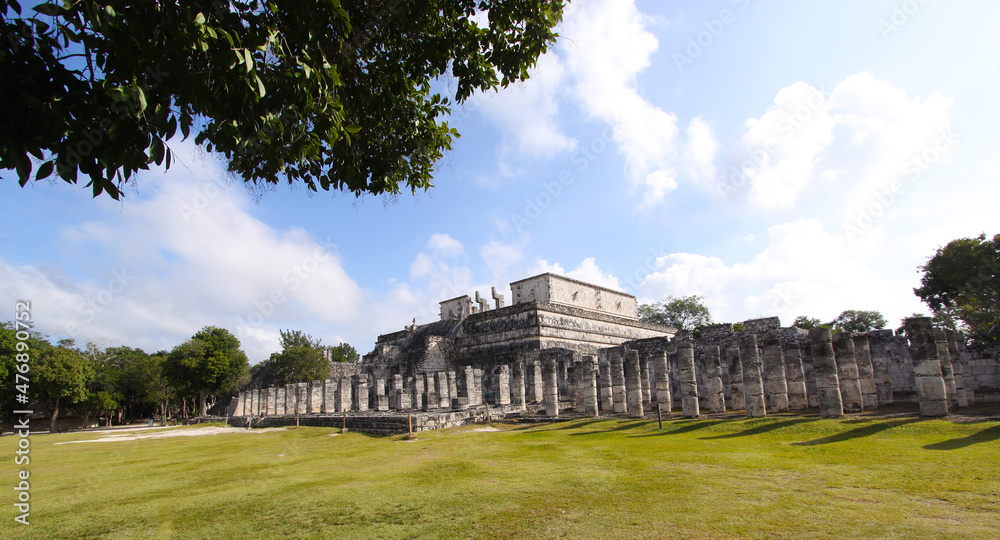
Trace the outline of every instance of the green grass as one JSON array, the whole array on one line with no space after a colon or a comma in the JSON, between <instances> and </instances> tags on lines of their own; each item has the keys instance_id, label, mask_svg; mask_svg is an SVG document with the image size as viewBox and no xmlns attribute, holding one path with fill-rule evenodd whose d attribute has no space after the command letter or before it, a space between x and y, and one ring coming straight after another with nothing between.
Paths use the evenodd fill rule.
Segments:
<instances>
[{"instance_id":1,"label":"green grass","mask_svg":"<svg viewBox=\"0 0 1000 540\"><path fill-rule=\"evenodd\" d=\"M473 427L422 433L413 442L354 433L332 436L333 430L319 428L103 443L52 444L97 437L92 432L31 437L31 526L16 525L9 503L0 527L0 538L680 538L999 538L1000 534L1000 422L955 423L906 417L823 420L815 417L776 415L763 419L668 420L659 432L656 421L586 420L527 426L502 426L501 432L475 432ZM17 469L12 460L17 437L0 438L0 479L10 501Z\"/></svg>"}]
</instances>

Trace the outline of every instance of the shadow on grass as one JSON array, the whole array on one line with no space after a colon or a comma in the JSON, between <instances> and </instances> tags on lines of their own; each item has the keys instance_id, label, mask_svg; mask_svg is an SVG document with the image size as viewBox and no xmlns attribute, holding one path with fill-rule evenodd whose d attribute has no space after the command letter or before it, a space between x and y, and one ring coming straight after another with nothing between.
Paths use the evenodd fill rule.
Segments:
<instances>
[{"instance_id":1,"label":"shadow on grass","mask_svg":"<svg viewBox=\"0 0 1000 540\"><path fill-rule=\"evenodd\" d=\"M552 429L554 430L565 430L581 428L597 423L604 422L608 419L602 419L598 418L596 419L588 420L571 422L567 422L564 426Z\"/></svg>"},{"instance_id":2,"label":"shadow on grass","mask_svg":"<svg viewBox=\"0 0 1000 540\"><path fill-rule=\"evenodd\" d=\"M908 418L904 419L875 423L867 426L855 428L845 432L809 441L792 443L793 445L802 446L809 446L836 443L873 435L883 431L911 423L920 422L922 418Z\"/></svg>"},{"instance_id":3,"label":"shadow on grass","mask_svg":"<svg viewBox=\"0 0 1000 540\"><path fill-rule=\"evenodd\" d=\"M966 447L975 444L994 441L1000 439L1000 425L996 425L974 434L966 437L951 439L937 443L926 445L922 448L932 450L953 450Z\"/></svg>"},{"instance_id":4,"label":"shadow on grass","mask_svg":"<svg viewBox=\"0 0 1000 540\"><path fill-rule=\"evenodd\" d=\"M571 433L570 436L580 436L610 433L620 431L624 431L639 427L644 425L648 425L651 421L643 419L639 419L631 421L620 421L619 426L609 429L591 431L580 433Z\"/></svg>"},{"instance_id":5,"label":"shadow on grass","mask_svg":"<svg viewBox=\"0 0 1000 540\"><path fill-rule=\"evenodd\" d=\"M798 418L787 420L767 423L742 431L735 433L699 438L702 440L708 440L725 439L748 436L757 435L765 433L773 430L800 424L819 420L819 418Z\"/></svg>"},{"instance_id":6,"label":"shadow on grass","mask_svg":"<svg viewBox=\"0 0 1000 540\"><path fill-rule=\"evenodd\" d=\"M693 431L714 425L726 422L726 420L696 420L692 421L683 421L684 423L676 429L666 429L661 431L659 430L649 433L640 435L634 435L631 437L647 437L669 435L679 434ZM675 425L680 422L674 422Z\"/></svg>"}]
</instances>

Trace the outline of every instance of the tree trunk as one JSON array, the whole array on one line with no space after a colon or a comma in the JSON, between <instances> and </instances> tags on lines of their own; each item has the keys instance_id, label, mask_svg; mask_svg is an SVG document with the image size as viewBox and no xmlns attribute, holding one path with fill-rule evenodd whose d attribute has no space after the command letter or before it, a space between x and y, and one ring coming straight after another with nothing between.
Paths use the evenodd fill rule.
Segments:
<instances>
[{"instance_id":1,"label":"tree trunk","mask_svg":"<svg viewBox=\"0 0 1000 540\"><path fill-rule=\"evenodd\" d=\"M204 418L207 414L206 399L206 392L203 388L199 392L199 416Z\"/></svg>"},{"instance_id":2,"label":"tree trunk","mask_svg":"<svg viewBox=\"0 0 1000 540\"><path fill-rule=\"evenodd\" d=\"M50 433L55 433L55 428L59 407L59 396L57 396L55 402L51 418L50 427Z\"/></svg>"},{"instance_id":3,"label":"tree trunk","mask_svg":"<svg viewBox=\"0 0 1000 540\"><path fill-rule=\"evenodd\" d=\"M82 430L86 429L88 427L90 412L86 412L88 413L85 413L82 420L81 429Z\"/></svg>"}]
</instances>

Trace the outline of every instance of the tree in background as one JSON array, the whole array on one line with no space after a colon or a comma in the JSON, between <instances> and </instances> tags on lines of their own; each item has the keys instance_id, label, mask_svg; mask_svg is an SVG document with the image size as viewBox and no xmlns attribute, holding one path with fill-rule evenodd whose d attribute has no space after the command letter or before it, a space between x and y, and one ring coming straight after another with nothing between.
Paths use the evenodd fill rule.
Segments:
<instances>
[{"instance_id":1,"label":"tree in background","mask_svg":"<svg viewBox=\"0 0 1000 540\"><path fill-rule=\"evenodd\" d=\"M884 316L879 311L863 310L845 310L832 321L829 324L834 330L859 333L882 329L888 324Z\"/></svg>"},{"instance_id":2,"label":"tree in background","mask_svg":"<svg viewBox=\"0 0 1000 540\"><path fill-rule=\"evenodd\" d=\"M963 238L952 241L935 253L920 269L923 273L920 287L914 289L915 294L930 307L934 315L945 321L947 326L953 329L967 331L973 340L983 343L995 343L1000 341L1000 253L1000 234L989 239L983 234L975 238Z\"/></svg>"},{"instance_id":3,"label":"tree in background","mask_svg":"<svg viewBox=\"0 0 1000 540\"><path fill-rule=\"evenodd\" d=\"M87 385L93 374L93 367L78 351L63 347L51 347L41 351L36 357L36 362L32 369L34 376L31 389L38 389L38 399L46 404L51 412L50 432L55 432L56 421L61 407L70 407L80 403L87 397Z\"/></svg>"},{"instance_id":4,"label":"tree in background","mask_svg":"<svg viewBox=\"0 0 1000 540\"><path fill-rule=\"evenodd\" d=\"M693 295L681 297L676 297L668 294L663 301L652 304L644 304L639 307L639 319L644 322L673 327L679 330L693 331L698 327L710 325L712 321L709 309L704 304L704 298L699 295Z\"/></svg>"},{"instance_id":5,"label":"tree in background","mask_svg":"<svg viewBox=\"0 0 1000 540\"><path fill-rule=\"evenodd\" d=\"M357 350L345 341L336 346L329 346L328 348L330 355L330 361L333 362L360 363L361 358Z\"/></svg>"},{"instance_id":6,"label":"tree in background","mask_svg":"<svg viewBox=\"0 0 1000 540\"><path fill-rule=\"evenodd\" d=\"M810 329L822 327L824 326L820 319L806 316L802 315L797 317L793 322L793 326L803 329Z\"/></svg>"},{"instance_id":7,"label":"tree in background","mask_svg":"<svg viewBox=\"0 0 1000 540\"><path fill-rule=\"evenodd\" d=\"M182 394L190 395L197 394L199 413L203 417L207 412L206 396L228 391L237 385L248 369L248 362L245 354L240 348L239 340L227 330L207 325L190 339L173 349L167 357L164 364L164 372L171 384Z\"/></svg>"},{"instance_id":8,"label":"tree in background","mask_svg":"<svg viewBox=\"0 0 1000 540\"><path fill-rule=\"evenodd\" d=\"M553 29L562 17L563 0L489 0L453 2L380 1L308 2L242 0L169 2L85 1L42 3L24 12L17 1L0 2L0 134L0 168L15 170L21 185L54 175L72 184L84 173L95 197L103 192L116 199L137 171L173 163L167 143L177 132L226 157L230 172L253 184L304 183L311 191L332 189L377 194L430 188L434 165L459 134L441 120L451 112L448 100L430 89L434 79L449 78L459 104L477 91L487 91L528 78L528 70L556 37ZM474 16L486 13L490 24L479 27Z\"/></svg>"}]
</instances>

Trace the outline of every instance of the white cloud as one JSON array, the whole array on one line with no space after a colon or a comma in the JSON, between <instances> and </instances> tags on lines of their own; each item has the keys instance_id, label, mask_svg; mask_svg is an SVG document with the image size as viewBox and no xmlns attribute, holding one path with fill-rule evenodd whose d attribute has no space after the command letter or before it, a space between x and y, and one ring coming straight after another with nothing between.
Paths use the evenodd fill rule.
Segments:
<instances>
[{"instance_id":1,"label":"white cloud","mask_svg":"<svg viewBox=\"0 0 1000 540\"><path fill-rule=\"evenodd\" d=\"M329 325L350 325L366 306L363 294L344 268L333 238L319 239L298 228L278 231L249 214L247 195L225 188L220 166L196 151L191 143L170 143L184 167L179 167L146 184L154 186L152 193L115 209L114 219L101 217L65 228L61 236L68 251L86 255L90 277L67 276L52 268L14 267L0 260L3 283L0 298L35 298L45 316L39 318L40 328L56 337L102 340L153 350L175 346L207 324L226 327L239 337L252 362L262 360L277 347L277 328L299 327L321 338Z\"/></svg>"},{"instance_id":2,"label":"white cloud","mask_svg":"<svg viewBox=\"0 0 1000 540\"><path fill-rule=\"evenodd\" d=\"M657 37L646 29L646 20L632 1L612 0L596 0L571 4L566 8L560 52L575 83L574 93L587 114L611 125L614 139L626 161L626 173L633 186L643 188L644 198L661 199L666 192L675 187L661 181L652 185L646 181L652 172L669 170L676 153L675 140L678 132L676 116L652 104L641 96L637 83L636 76L650 66L651 57L658 47Z\"/></svg>"},{"instance_id":3,"label":"white cloud","mask_svg":"<svg viewBox=\"0 0 1000 540\"><path fill-rule=\"evenodd\" d=\"M543 259L538 259L533 267L525 277L542 273L551 273L568 277L619 291L623 290L620 284L619 279L610 273L606 273L599 268L594 257L587 257L576 268L570 271L566 271L559 263L550 263Z\"/></svg>"},{"instance_id":4,"label":"white cloud","mask_svg":"<svg viewBox=\"0 0 1000 540\"><path fill-rule=\"evenodd\" d=\"M703 295L716 320L734 322L758 316L779 316L786 326L798 315L815 316L825 320L831 319L845 309L880 309L890 321L921 309L920 303L912 293L914 283L899 279L899 268L879 268L867 252L853 249L843 236L828 232L818 220L799 219L768 228L768 246L747 263L729 265L719 258L687 253L672 254L657 259L657 270L649 274L640 288L646 299L659 300L669 294L682 296L692 294ZM898 260L911 260L913 253L902 254L891 248L896 240L886 240L882 247Z\"/></svg>"},{"instance_id":5,"label":"white cloud","mask_svg":"<svg viewBox=\"0 0 1000 540\"><path fill-rule=\"evenodd\" d=\"M687 140L684 151L684 158L688 168L690 177L697 183L705 184L714 180L716 169L714 162L718 146L717 142L708 123L700 117L695 117L690 123L687 130Z\"/></svg>"},{"instance_id":6,"label":"white cloud","mask_svg":"<svg viewBox=\"0 0 1000 540\"><path fill-rule=\"evenodd\" d=\"M740 172L749 180L748 202L764 210L787 210L797 206L804 197L820 199L840 213L845 224L853 221L873 203L878 192L919 175L930 166L947 158L956 144L956 138L951 133L950 111L952 100L938 94L911 98L901 89L866 72L860 72L841 81L828 96L805 82L795 83L778 91L771 107L759 118L748 119L728 176L720 185L725 193L743 184Z\"/></svg>"},{"instance_id":7,"label":"white cloud","mask_svg":"<svg viewBox=\"0 0 1000 540\"><path fill-rule=\"evenodd\" d=\"M427 243L427 248L437 254L444 256L456 256L461 254L465 251L462 243L447 234L441 233L436 233L431 236Z\"/></svg>"}]
</instances>

